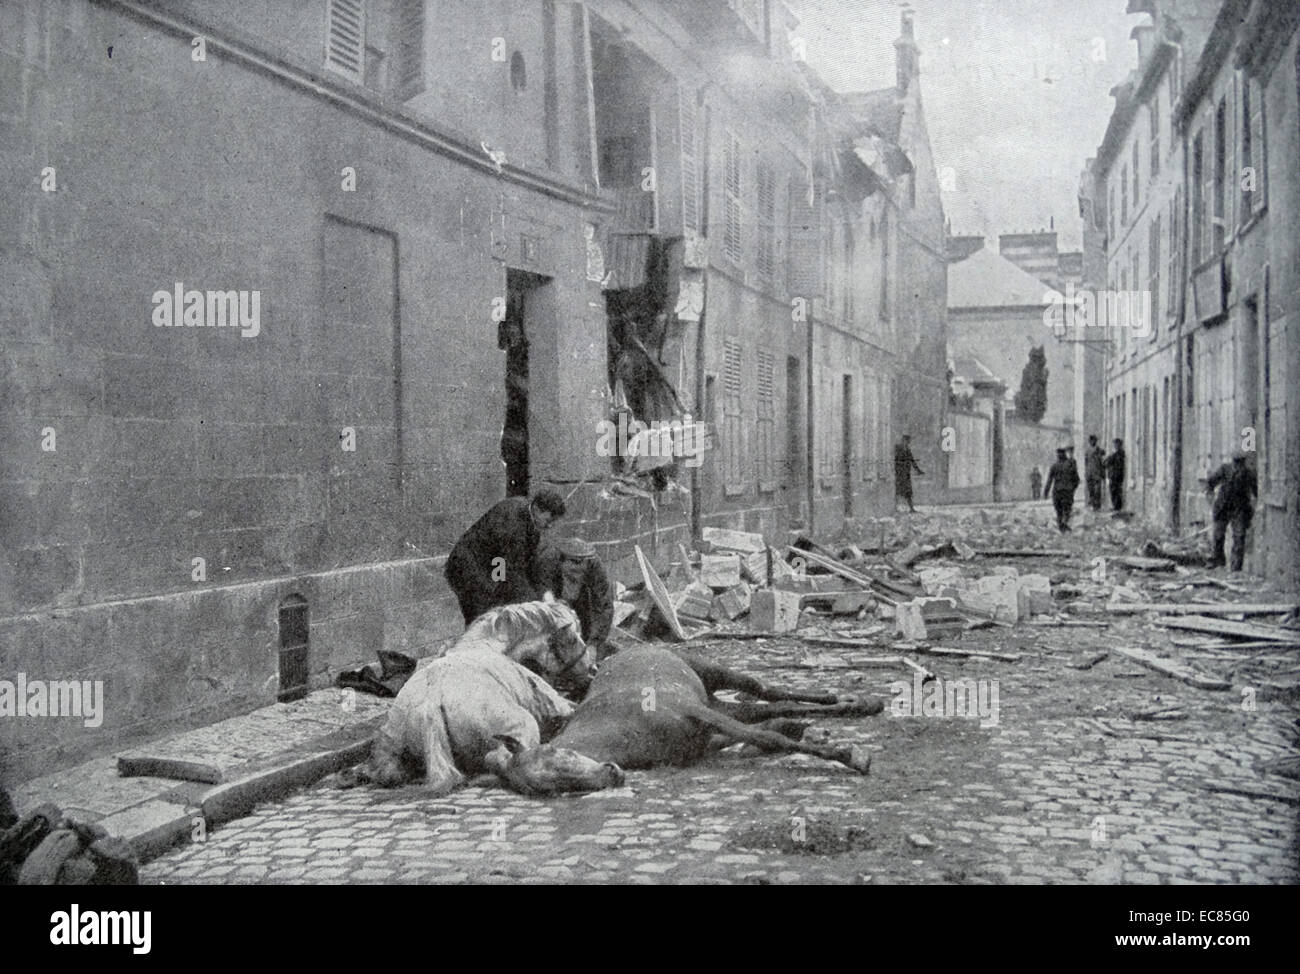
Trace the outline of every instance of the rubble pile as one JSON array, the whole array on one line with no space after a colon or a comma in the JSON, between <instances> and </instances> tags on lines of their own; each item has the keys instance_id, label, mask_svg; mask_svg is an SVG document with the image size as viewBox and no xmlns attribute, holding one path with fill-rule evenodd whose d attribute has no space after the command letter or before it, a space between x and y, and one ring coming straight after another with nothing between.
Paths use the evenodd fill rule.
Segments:
<instances>
[{"instance_id":1,"label":"rubble pile","mask_svg":"<svg viewBox=\"0 0 1300 974\"><path fill-rule=\"evenodd\" d=\"M798 535L781 551L758 534L707 527L690 551L683 545L660 574L638 548L643 583L620 591L615 612L616 644L664 637L678 642L789 636L806 644L1015 661L1021 656L985 648L968 650L934 644L958 642L971 630L1027 626L1106 630L1118 640L1160 646L1160 652L1129 646L1069 664L1087 670L1112 655L1203 689L1224 689L1247 682L1271 694L1300 694L1300 654L1286 652L1300 647L1300 606L1294 601L1247 603L1227 600L1250 595L1251 589L1202 570L1204 537L1166 538L1126 519L1090 515L1075 533L1060 535L1049 527L1044 511L1019 507L1003 509L950 509L941 514L859 521L829 545ZM908 657L889 658L922 669Z\"/></svg>"}]
</instances>

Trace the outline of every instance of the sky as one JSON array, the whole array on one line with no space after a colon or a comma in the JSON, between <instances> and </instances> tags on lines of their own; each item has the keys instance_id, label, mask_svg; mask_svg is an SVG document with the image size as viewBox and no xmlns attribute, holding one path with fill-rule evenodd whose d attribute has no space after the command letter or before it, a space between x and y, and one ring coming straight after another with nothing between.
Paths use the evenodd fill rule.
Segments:
<instances>
[{"instance_id":1,"label":"sky","mask_svg":"<svg viewBox=\"0 0 1300 974\"><path fill-rule=\"evenodd\" d=\"M899 36L901 9L912 9L920 53L922 101L943 192L944 208L954 234L985 234L994 248L997 234L1047 229L1053 219L1063 251L1082 246L1077 193L1082 166L1096 153L1114 104L1109 92L1137 65L1136 43L1128 37L1133 26L1149 22L1148 16L1125 14L1126 0L912 0L911 4L877 0L789 0L801 21L793 36L802 39L808 62L835 90L881 89L895 84L894 40Z\"/></svg>"}]
</instances>

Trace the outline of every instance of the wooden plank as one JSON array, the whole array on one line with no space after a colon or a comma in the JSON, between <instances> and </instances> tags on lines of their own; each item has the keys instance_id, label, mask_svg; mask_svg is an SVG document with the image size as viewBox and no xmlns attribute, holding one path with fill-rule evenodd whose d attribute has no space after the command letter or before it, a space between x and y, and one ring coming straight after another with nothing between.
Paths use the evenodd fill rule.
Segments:
<instances>
[{"instance_id":1,"label":"wooden plank","mask_svg":"<svg viewBox=\"0 0 1300 974\"><path fill-rule=\"evenodd\" d=\"M1253 640L1263 640L1282 643L1293 642L1297 639L1296 631L1275 630L1252 624L1212 618L1200 615L1193 615L1184 617L1166 616L1157 617L1152 621L1156 624L1167 628L1180 629Z\"/></svg>"},{"instance_id":2,"label":"wooden plank","mask_svg":"<svg viewBox=\"0 0 1300 974\"><path fill-rule=\"evenodd\" d=\"M1153 602L1149 603L1111 603L1106 606L1106 611L1112 614L1133 614L1145 612L1160 612L1172 615L1262 615L1283 614L1300 609L1300 603L1184 603ZM1296 631L1295 638L1300 639L1300 631Z\"/></svg>"},{"instance_id":3,"label":"wooden plank","mask_svg":"<svg viewBox=\"0 0 1300 974\"><path fill-rule=\"evenodd\" d=\"M688 638L679 620L663 582L650 564L639 545L635 545L634 548L640 569L651 597L662 616L677 640L684 641Z\"/></svg>"},{"instance_id":4,"label":"wooden plank","mask_svg":"<svg viewBox=\"0 0 1300 974\"><path fill-rule=\"evenodd\" d=\"M979 557L992 558L1023 557L1054 557L1067 558L1072 556L1071 552L1061 549L984 549L976 552Z\"/></svg>"},{"instance_id":5,"label":"wooden plank","mask_svg":"<svg viewBox=\"0 0 1300 974\"><path fill-rule=\"evenodd\" d=\"M1136 556L1115 556L1110 559L1113 563L1136 570L1155 572L1173 572L1176 563L1171 559Z\"/></svg>"},{"instance_id":6,"label":"wooden plank","mask_svg":"<svg viewBox=\"0 0 1300 974\"><path fill-rule=\"evenodd\" d=\"M1145 649L1132 647L1114 647L1115 652L1148 668L1179 680L1191 686L1208 690L1227 690L1231 688L1231 683L1196 671L1176 660L1159 658L1153 653Z\"/></svg>"},{"instance_id":7,"label":"wooden plank","mask_svg":"<svg viewBox=\"0 0 1300 974\"><path fill-rule=\"evenodd\" d=\"M1175 645L1184 645L1191 649L1202 650L1229 650L1266 649L1271 650L1300 648L1300 639L1293 642L1280 642L1272 640L1266 640L1231 642L1207 642L1181 641L1174 639ZM1232 658L1231 654L1223 658Z\"/></svg>"},{"instance_id":8,"label":"wooden plank","mask_svg":"<svg viewBox=\"0 0 1300 974\"><path fill-rule=\"evenodd\" d=\"M957 658L992 659L1007 662L1019 662L1023 657L1019 654L979 650L964 650L952 648L923 646L917 647L914 651L925 655L942 656Z\"/></svg>"},{"instance_id":9,"label":"wooden plank","mask_svg":"<svg viewBox=\"0 0 1300 974\"><path fill-rule=\"evenodd\" d=\"M871 587L871 579L849 568L836 559L822 555L814 551L787 546L787 550L792 557L803 558L806 564L811 564L825 569L865 588Z\"/></svg>"}]
</instances>

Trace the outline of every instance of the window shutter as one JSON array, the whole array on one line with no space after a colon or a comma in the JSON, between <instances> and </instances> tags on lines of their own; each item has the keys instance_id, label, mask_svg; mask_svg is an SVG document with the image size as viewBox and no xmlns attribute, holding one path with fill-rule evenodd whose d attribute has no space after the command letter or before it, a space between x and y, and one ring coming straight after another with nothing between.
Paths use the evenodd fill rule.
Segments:
<instances>
[{"instance_id":1,"label":"window shutter","mask_svg":"<svg viewBox=\"0 0 1300 974\"><path fill-rule=\"evenodd\" d=\"M807 311L811 315L813 299L820 294L820 280L818 272L820 265L820 227L815 206L810 204L799 180L791 180L788 193L789 207L788 285L791 296L806 299Z\"/></svg>"},{"instance_id":2,"label":"window shutter","mask_svg":"<svg viewBox=\"0 0 1300 974\"><path fill-rule=\"evenodd\" d=\"M758 349L757 354L757 401L758 479L760 491L770 491L776 488L775 440L775 421L774 356L770 350Z\"/></svg>"},{"instance_id":3,"label":"window shutter","mask_svg":"<svg viewBox=\"0 0 1300 974\"><path fill-rule=\"evenodd\" d=\"M1258 83L1252 79L1247 79L1247 84L1252 87L1251 110L1249 122L1252 148L1252 165L1255 169L1255 189L1251 196L1252 212L1259 212L1266 207L1266 181L1267 177L1264 104L1263 93L1259 90Z\"/></svg>"},{"instance_id":4,"label":"window shutter","mask_svg":"<svg viewBox=\"0 0 1300 974\"><path fill-rule=\"evenodd\" d=\"M395 96L404 102L426 90L424 47L425 13L425 0L399 0L395 14L395 32L394 45L397 55L396 74L394 89Z\"/></svg>"},{"instance_id":5,"label":"window shutter","mask_svg":"<svg viewBox=\"0 0 1300 974\"><path fill-rule=\"evenodd\" d=\"M769 283L773 281L775 269L775 179L772 167L766 160L759 160L756 169L756 189L758 220L758 235L756 257L756 268L761 278Z\"/></svg>"},{"instance_id":6,"label":"window shutter","mask_svg":"<svg viewBox=\"0 0 1300 974\"><path fill-rule=\"evenodd\" d=\"M1182 218L1180 193L1176 190L1170 204L1169 220L1170 236L1167 257L1167 306L1171 314L1174 310L1177 294L1179 267L1178 255L1181 248L1181 233L1180 229Z\"/></svg>"},{"instance_id":7,"label":"window shutter","mask_svg":"<svg viewBox=\"0 0 1300 974\"><path fill-rule=\"evenodd\" d=\"M358 83L364 82L365 10L364 0L328 0L325 63L326 67Z\"/></svg>"},{"instance_id":8,"label":"window shutter","mask_svg":"<svg viewBox=\"0 0 1300 974\"><path fill-rule=\"evenodd\" d=\"M1148 260L1149 288L1149 306L1146 310L1150 317L1148 339L1154 341L1158 333L1158 328L1160 301L1160 276L1161 216L1157 213L1153 218L1150 225Z\"/></svg>"},{"instance_id":9,"label":"window shutter","mask_svg":"<svg viewBox=\"0 0 1300 974\"><path fill-rule=\"evenodd\" d=\"M688 89L679 88L679 134L681 158L682 190L683 207L682 211L683 227L698 232L700 228L700 187L698 153L698 114L695 93Z\"/></svg>"},{"instance_id":10,"label":"window shutter","mask_svg":"<svg viewBox=\"0 0 1300 974\"><path fill-rule=\"evenodd\" d=\"M724 423L724 491L728 496L744 493L742 409L742 350L738 340L729 338L724 341L723 409Z\"/></svg>"},{"instance_id":11,"label":"window shutter","mask_svg":"<svg viewBox=\"0 0 1300 974\"><path fill-rule=\"evenodd\" d=\"M742 261L743 250L742 246L741 157L739 139L727 132L724 150L725 200L723 249L725 257L738 265Z\"/></svg>"}]
</instances>

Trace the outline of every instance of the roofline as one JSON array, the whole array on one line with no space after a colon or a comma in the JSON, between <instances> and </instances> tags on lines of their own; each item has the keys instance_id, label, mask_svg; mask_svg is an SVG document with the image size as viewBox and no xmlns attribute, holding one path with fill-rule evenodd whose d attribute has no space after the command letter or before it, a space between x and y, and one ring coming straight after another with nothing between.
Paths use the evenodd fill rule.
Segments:
<instances>
[{"instance_id":1,"label":"roofline","mask_svg":"<svg viewBox=\"0 0 1300 974\"><path fill-rule=\"evenodd\" d=\"M1101 143L1095 156L1096 171L1109 171L1110 164L1118 153L1118 149L1130 131L1137 110L1145 101L1172 60L1177 48L1172 42L1161 39L1142 68L1135 85L1131 79L1120 86L1121 91Z\"/></svg>"},{"instance_id":2,"label":"roofline","mask_svg":"<svg viewBox=\"0 0 1300 974\"><path fill-rule=\"evenodd\" d=\"M1192 77L1184 87L1173 112L1174 122L1179 131L1183 130L1219 71L1226 63L1245 9L1253 0L1224 0L1201 54Z\"/></svg>"}]
</instances>

